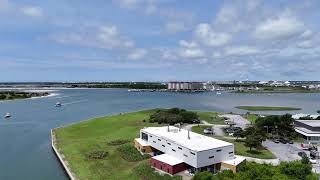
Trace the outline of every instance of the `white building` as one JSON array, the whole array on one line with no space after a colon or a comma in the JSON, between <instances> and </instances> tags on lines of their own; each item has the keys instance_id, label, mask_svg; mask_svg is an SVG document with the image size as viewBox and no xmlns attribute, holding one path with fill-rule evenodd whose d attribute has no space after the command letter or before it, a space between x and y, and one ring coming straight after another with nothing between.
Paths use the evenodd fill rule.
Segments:
<instances>
[{"instance_id":1,"label":"white building","mask_svg":"<svg viewBox=\"0 0 320 180\"><path fill-rule=\"evenodd\" d=\"M151 160L151 165L156 168L163 170L163 169L170 174L174 174L186 169L203 170L207 170L215 172L221 169L230 169L236 172L237 170L237 164L245 159L234 155L234 145L231 143L205 136L196 133L170 126L171 127L149 127L140 130L140 137L135 140L136 147L144 152L148 149L152 149L155 154L161 154L159 158L155 155Z\"/></svg>"},{"instance_id":2,"label":"white building","mask_svg":"<svg viewBox=\"0 0 320 180\"><path fill-rule=\"evenodd\" d=\"M305 144L320 144L320 120L295 120L294 123L295 127L295 131L303 136L304 140L305 140Z\"/></svg>"},{"instance_id":3,"label":"white building","mask_svg":"<svg viewBox=\"0 0 320 180\"><path fill-rule=\"evenodd\" d=\"M204 88L204 83L200 82L169 82L168 85L168 90L174 90L178 91L189 90L203 90Z\"/></svg>"}]
</instances>

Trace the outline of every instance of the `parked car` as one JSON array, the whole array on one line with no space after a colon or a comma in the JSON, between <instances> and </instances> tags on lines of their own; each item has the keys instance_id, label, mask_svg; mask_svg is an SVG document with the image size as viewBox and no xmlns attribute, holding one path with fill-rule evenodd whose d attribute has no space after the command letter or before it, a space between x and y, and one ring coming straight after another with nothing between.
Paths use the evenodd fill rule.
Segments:
<instances>
[{"instance_id":1,"label":"parked car","mask_svg":"<svg viewBox=\"0 0 320 180\"><path fill-rule=\"evenodd\" d=\"M203 133L206 134L213 134L213 132L212 128L207 128L203 130Z\"/></svg>"},{"instance_id":2,"label":"parked car","mask_svg":"<svg viewBox=\"0 0 320 180\"><path fill-rule=\"evenodd\" d=\"M290 144L293 144L294 142L290 139L286 141Z\"/></svg>"},{"instance_id":3,"label":"parked car","mask_svg":"<svg viewBox=\"0 0 320 180\"><path fill-rule=\"evenodd\" d=\"M274 138L271 140L275 143L279 143L280 142L279 138Z\"/></svg>"},{"instance_id":4,"label":"parked car","mask_svg":"<svg viewBox=\"0 0 320 180\"><path fill-rule=\"evenodd\" d=\"M194 119L193 118L192 123L196 124L200 124L200 120L198 119Z\"/></svg>"},{"instance_id":5,"label":"parked car","mask_svg":"<svg viewBox=\"0 0 320 180\"><path fill-rule=\"evenodd\" d=\"M307 154L305 152L301 151L302 152L298 152L298 154L301 158L302 157L306 156L307 158Z\"/></svg>"},{"instance_id":6,"label":"parked car","mask_svg":"<svg viewBox=\"0 0 320 180\"><path fill-rule=\"evenodd\" d=\"M287 144L287 140L283 138L280 138L280 142L283 144Z\"/></svg>"}]
</instances>

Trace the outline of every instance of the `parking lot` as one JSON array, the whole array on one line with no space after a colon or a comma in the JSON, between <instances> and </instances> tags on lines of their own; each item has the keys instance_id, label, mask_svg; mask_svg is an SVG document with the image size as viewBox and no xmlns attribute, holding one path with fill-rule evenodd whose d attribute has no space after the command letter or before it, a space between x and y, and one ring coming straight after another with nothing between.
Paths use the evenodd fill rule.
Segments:
<instances>
[{"instance_id":1,"label":"parking lot","mask_svg":"<svg viewBox=\"0 0 320 180\"><path fill-rule=\"evenodd\" d=\"M299 144L289 144L275 143L272 141L268 140L264 142L263 141L263 146L264 146L273 153L276 157L280 159L280 161L289 161L300 160L301 158L298 154L298 152L304 151L300 149L299 148Z\"/></svg>"},{"instance_id":2,"label":"parking lot","mask_svg":"<svg viewBox=\"0 0 320 180\"><path fill-rule=\"evenodd\" d=\"M236 124L237 127L242 127L240 128L244 129L251 123L246 119L244 118L240 115L226 114L222 114L224 115L219 115L219 117L223 117L227 118L231 121Z\"/></svg>"}]
</instances>

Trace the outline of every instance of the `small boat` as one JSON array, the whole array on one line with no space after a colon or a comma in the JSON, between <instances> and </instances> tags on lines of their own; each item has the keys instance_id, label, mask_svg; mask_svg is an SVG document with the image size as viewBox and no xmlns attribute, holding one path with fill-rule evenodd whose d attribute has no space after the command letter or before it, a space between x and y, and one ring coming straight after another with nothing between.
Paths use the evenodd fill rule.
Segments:
<instances>
[{"instance_id":1,"label":"small boat","mask_svg":"<svg viewBox=\"0 0 320 180\"><path fill-rule=\"evenodd\" d=\"M61 107L62 104L59 102L58 102L54 105L57 107Z\"/></svg>"},{"instance_id":2,"label":"small boat","mask_svg":"<svg viewBox=\"0 0 320 180\"><path fill-rule=\"evenodd\" d=\"M221 95L221 92L218 92L215 94L220 95Z\"/></svg>"},{"instance_id":3,"label":"small boat","mask_svg":"<svg viewBox=\"0 0 320 180\"><path fill-rule=\"evenodd\" d=\"M10 113L6 113L4 117L6 118L10 118L11 116L11 114Z\"/></svg>"}]
</instances>

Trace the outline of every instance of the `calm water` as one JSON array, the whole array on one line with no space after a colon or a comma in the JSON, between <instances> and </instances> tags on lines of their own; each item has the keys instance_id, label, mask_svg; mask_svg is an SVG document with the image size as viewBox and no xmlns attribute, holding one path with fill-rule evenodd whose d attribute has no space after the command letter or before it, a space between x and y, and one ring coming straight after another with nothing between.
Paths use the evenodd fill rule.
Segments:
<instances>
[{"instance_id":1,"label":"calm water","mask_svg":"<svg viewBox=\"0 0 320 180\"><path fill-rule=\"evenodd\" d=\"M213 92L207 93L196 93L192 94L182 93L172 93L150 92L139 93L135 92L128 92L124 89L65 89L54 91L59 94L57 96L35 99L26 100L6 101L0 102L0 179L15 179L40 180L44 179L51 180L67 179L51 149L50 144L50 129L71 123L99 116L150 108L161 107L177 107L209 111L234 112L246 112L240 110L234 109L234 106L243 105L264 105L300 107L304 109L299 112L313 113L320 108L320 94L275 94L271 95L263 94L242 94L222 93L222 95L217 95ZM14 116L9 120L1 117L8 111ZM60 108L54 107L54 104L59 101L64 105Z\"/></svg>"}]
</instances>

